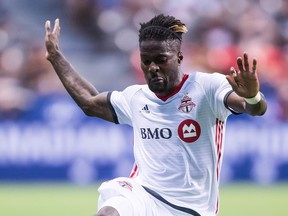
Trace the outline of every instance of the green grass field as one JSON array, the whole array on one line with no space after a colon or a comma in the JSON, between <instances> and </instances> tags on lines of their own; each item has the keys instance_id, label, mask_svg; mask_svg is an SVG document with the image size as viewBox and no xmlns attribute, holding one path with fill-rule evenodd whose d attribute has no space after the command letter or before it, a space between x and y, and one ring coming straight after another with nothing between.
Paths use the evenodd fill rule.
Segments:
<instances>
[{"instance_id":1,"label":"green grass field","mask_svg":"<svg viewBox=\"0 0 288 216\"><path fill-rule=\"evenodd\" d=\"M0 216L91 216L96 213L97 205L97 185L92 185L84 187L66 184L0 184ZM288 216L288 184L277 185L266 187L262 187L254 185L244 184L238 184L234 185L224 186L220 187L221 193L221 197L220 216Z\"/></svg>"}]
</instances>

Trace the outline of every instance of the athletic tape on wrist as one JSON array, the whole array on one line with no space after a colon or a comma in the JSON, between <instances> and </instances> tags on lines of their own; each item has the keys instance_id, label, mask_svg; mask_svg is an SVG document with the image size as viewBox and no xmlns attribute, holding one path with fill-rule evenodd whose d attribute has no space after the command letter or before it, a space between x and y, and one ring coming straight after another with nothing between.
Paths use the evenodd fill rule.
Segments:
<instances>
[{"instance_id":1,"label":"athletic tape on wrist","mask_svg":"<svg viewBox=\"0 0 288 216\"><path fill-rule=\"evenodd\" d=\"M259 91L256 95L257 96L255 96L251 98L244 98L245 101L249 104L253 105L258 103L258 101L259 103L261 99L261 95Z\"/></svg>"}]
</instances>

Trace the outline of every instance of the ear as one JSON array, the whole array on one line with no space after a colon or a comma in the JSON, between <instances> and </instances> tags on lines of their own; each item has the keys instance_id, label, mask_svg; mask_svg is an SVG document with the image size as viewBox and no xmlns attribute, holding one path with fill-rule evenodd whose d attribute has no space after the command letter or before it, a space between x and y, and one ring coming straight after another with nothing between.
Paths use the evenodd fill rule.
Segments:
<instances>
[{"instance_id":1,"label":"ear","mask_svg":"<svg viewBox=\"0 0 288 216\"><path fill-rule=\"evenodd\" d=\"M179 51L177 55L178 57L178 62L180 65L182 61L184 57L183 56L183 55L182 51Z\"/></svg>"}]
</instances>

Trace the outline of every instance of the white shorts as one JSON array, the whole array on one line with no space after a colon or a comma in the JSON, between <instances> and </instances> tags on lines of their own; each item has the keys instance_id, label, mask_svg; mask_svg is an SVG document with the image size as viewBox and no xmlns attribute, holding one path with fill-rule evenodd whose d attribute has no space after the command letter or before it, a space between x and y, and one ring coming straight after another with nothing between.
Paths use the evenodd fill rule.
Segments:
<instances>
[{"instance_id":1,"label":"white shorts","mask_svg":"<svg viewBox=\"0 0 288 216\"><path fill-rule=\"evenodd\" d=\"M102 183L98 190L100 195L98 202L98 210L105 206L110 206L116 209L121 216L175 216L184 215L186 216L190 214L187 214L179 211L167 205L154 197L145 191L143 187L137 183L134 179L121 177Z\"/></svg>"}]
</instances>

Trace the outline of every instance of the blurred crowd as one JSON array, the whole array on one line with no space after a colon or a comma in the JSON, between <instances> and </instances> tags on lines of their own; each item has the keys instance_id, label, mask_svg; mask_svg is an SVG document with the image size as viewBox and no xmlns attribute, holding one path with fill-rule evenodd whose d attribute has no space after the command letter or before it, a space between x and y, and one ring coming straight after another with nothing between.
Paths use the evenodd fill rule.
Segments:
<instances>
[{"instance_id":1,"label":"blurred crowd","mask_svg":"<svg viewBox=\"0 0 288 216\"><path fill-rule=\"evenodd\" d=\"M17 120L22 118L28 110L35 109L35 101L50 95L65 94L65 91L45 57L44 34L44 20L59 17L63 28L70 32L62 37L64 44L63 48L69 51L70 55L77 56L89 55L95 57L90 63L78 61L76 66L80 70L92 65L107 64L112 72L97 74L90 73L89 76L96 76L90 80L96 84L103 85L112 90L118 88L129 79L129 83L144 83L139 61L138 36L139 23L146 21L155 15L160 13L172 15L178 18L186 24L189 30L184 37L183 45L184 61L182 68L186 74L195 71L228 73L231 66L236 66L236 58L246 51L251 59L255 57L258 61L258 71L261 84L261 90L266 95L269 105L268 111L269 121L288 121L288 74L285 70L288 66L288 0L200 0L147 0L143 1L133 0L44 0L40 1L32 0L0 0L0 120ZM118 77L118 82L112 81L113 71L117 71ZM101 82L101 77L110 76ZM70 46L77 44L77 50ZM119 63L125 65L119 68Z\"/></svg>"}]
</instances>

